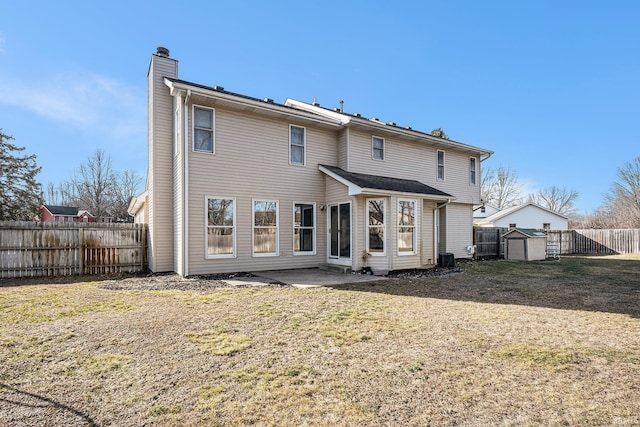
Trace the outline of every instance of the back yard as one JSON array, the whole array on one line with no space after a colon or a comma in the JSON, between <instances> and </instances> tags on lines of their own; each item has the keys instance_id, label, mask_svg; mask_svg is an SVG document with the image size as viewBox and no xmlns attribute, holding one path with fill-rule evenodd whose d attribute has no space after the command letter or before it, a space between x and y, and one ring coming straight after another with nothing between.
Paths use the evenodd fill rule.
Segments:
<instances>
[{"instance_id":1,"label":"back yard","mask_svg":"<svg viewBox=\"0 0 640 427\"><path fill-rule=\"evenodd\" d=\"M464 272L436 278L400 279L354 285L300 290L288 287L240 288L158 286L144 282L78 278L73 282L0 281L0 425L333 425L620 425L640 425L640 259L564 258L545 263L479 262L464 264Z\"/></svg>"}]
</instances>

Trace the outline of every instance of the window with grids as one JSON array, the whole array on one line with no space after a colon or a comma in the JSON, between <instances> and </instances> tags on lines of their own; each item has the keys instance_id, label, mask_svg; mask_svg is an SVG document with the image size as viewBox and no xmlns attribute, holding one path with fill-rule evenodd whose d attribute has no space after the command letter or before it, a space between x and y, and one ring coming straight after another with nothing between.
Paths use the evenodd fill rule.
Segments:
<instances>
[{"instance_id":1,"label":"window with grids","mask_svg":"<svg viewBox=\"0 0 640 427\"><path fill-rule=\"evenodd\" d=\"M384 237L385 231L385 222L384 199L368 199L368 218L367 225L368 229L367 242L367 252L373 255L378 254L384 254L385 250L385 241Z\"/></svg>"},{"instance_id":2,"label":"window with grids","mask_svg":"<svg viewBox=\"0 0 640 427\"><path fill-rule=\"evenodd\" d=\"M375 160L384 160L384 149L385 141L383 138L377 137L373 136L375 137L372 137L372 158Z\"/></svg>"},{"instance_id":3,"label":"window with grids","mask_svg":"<svg viewBox=\"0 0 640 427\"><path fill-rule=\"evenodd\" d=\"M290 125L290 164L295 165L305 165L306 155L305 151L306 147L306 130L304 127L300 127L292 125Z\"/></svg>"},{"instance_id":4,"label":"window with grids","mask_svg":"<svg viewBox=\"0 0 640 427\"><path fill-rule=\"evenodd\" d=\"M254 200L253 205L253 251L254 255L259 255L263 256L272 255L278 255L278 201L262 201Z\"/></svg>"},{"instance_id":5,"label":"window with grids","mask_svg":"<svg viewBox=\"0 0 640 427\"><path fill-rule=\"evenodd\" d=\"M437 150L437 179L440 180L444 180L445 178L445 152L441 150Z\"/></svg>"},{"instance_id":6,"label":"window with grids","mask_svg":"<svg viewBox=\"0 0 640 427\"><path fill-rule=\"evenodd\" d=\"M477 176L476 169L476 158L472 157L468 160L470 160L469 164L470 180L470 184L472 185L476 185Z\"/></svg>"},{"instance_id":7,"label":"window with grids","mask_svg":"<svg viewBox=\"0 0 640 427\"><path fill-rule=\"evenodd\" d=\"M311 254L315 253L315 206L311 204L296 203L294 206L294 253L299 254Z\"/></svg>"},{"instance_id":8,"label":"window with grids","mask_svg":"<svg viewBox=\"0 0 640 427\"><path fill-rule=\"evenodd\" d=\"M215 257L218 256L231 256L235 255L235 200L222 198L207 198L207 256Z\"/></svg>"},{"instance_id":9,"label":"window with grids","mask_svg":"<svg viewBox=\"0 0 640 427\"><path fill-rule=\"evenodd\" d=\"M193 111L193 147L194 151L214 153L214 110L212 109L194 106Z\"/></svg>"},{"instance_id":10,"label":"window with grids","mask_svg":"<svg viewBox=\"0 0 640 427\"><path fill-rule=\"evenodd\" d=\"M416 219L416 202L413 200L398 200L398 253L402 255L416 254L416 229L415 225Z\"/></svg>"}]
</instances>

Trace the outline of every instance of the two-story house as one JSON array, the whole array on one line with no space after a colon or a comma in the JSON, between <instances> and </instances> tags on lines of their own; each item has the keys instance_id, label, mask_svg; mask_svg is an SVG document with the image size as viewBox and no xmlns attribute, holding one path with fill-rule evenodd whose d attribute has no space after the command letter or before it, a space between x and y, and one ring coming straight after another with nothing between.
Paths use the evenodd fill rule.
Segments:
<instances>
[{"instance_id":1,"label":"two-story house","mask_svg":"<svg viewBox=\"0 0 640 427\"><path fill-rule=\"evenodd\" d=\"M468 257L467 247L472 244L472 207L480 203L480 163L493 152L379 120L290 99L281 104L228 91L222 87L192 83L178 78L178 62L170 57L167 49L159 47L149 67L149 166L146 192L131 203L130 214L148 220L150 269L155 272L174 271L182 275L313 267L331 263L357 270L366 267L383 271L435 265L439 253L450 252L457 258Z\"/></svg>"}]
</instances>

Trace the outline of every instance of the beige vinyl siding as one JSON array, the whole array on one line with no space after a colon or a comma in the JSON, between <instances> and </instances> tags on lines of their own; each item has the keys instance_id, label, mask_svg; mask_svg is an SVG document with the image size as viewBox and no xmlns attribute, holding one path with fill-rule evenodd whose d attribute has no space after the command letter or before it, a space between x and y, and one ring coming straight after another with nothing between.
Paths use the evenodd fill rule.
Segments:
<instances>
[{"instance_id":1,"label":"beige vinyl siding","mask_svg":"<svg viewBox=\"0 0 640 427\"><path fill-rule=\"evenodd\" d=\"M422 215L420 223L421 225L421 263L423 266L432 265L437 263L437 259L434 253L434 213L435 203L426 200L422 202Z\"/></svg>"},{"instance_id":2,"label":"beige vinyl siding","mask_svg":"<svg viewBox=\"0 0 640 427\"><path fill-rule=\"evenodd\" d=\"M438 254L447 252L447 209L449 205L441 208L437 211L438 222L438 253L436 256L436 260Z\"/></svg>"},{"instance_id":3,"label":"beige vinyl siding","mask_svg":"<svg viewBox=\"0 0 640 427\"><path fill-rule=\"evenodd\" d=\"M445 207L446 211L447 222L446 233L446 251L454 254L455 258L470 258L466 249L473 241L472 206L464 204L452 203Z\"/></svg>"},{"instance_id":4,"label":"beige vinyl siding","mask_svg":"<svg viewBox=\"0 0 640 427\"><path fill-rule=\"evenodd\" d=\"M349 170L349 160L348 155L349 135L350 131L347 127L339 132L338 147L338 161L337 166L345 170Z\"/></svg>"},{"instance_id":5,"label":"beige vinyl siding","mask_svg":"<svg viewBox=\"0 0 640 427\"><path fill-rule=\"evenodd\" d=\"M174 271L173 242L174 238L173 229L174 222L173 196L172 192L173 186L173 99L170 95L169 89L164 83L164 77L177 77L178 71L177 61L171 59L153 55L150 66L148 79L149 89L149 166L148 193L149 225L149 268L155 272Z\"/></svg>"},{"instance_id":6,"label":"beige vinyl siding","mask_svg":"<svg viewBox=\"0 0 640 427\"><path fill-rule=\"evenodd\" d=\"M352 172L380 175L406 179L414 179L438 189L453 195L458 203L478 204L480 200L480 192L479 185L469 185L469 153L457 152L452 149L431 146L427 143L423 143L404 140L397 137L385 136L385 145L384 162L372 159L371 152L371 140L373 133L365 133L351 129L349 133L349 151L348 155L349 165L348 170ZM445 151L445 181L436 180L436 153L438 149ZM479 174L479 159L477 168Z\"/></svg>"},{"instance_id":7,"label":"beige vinyl siding","mask_svg":"<svg viewBox=\"0 0 640 427\"><path fill-rule=\"evenodd\" d=\"M325 176L318 169L318 164L337 164L337 132L315 128L306 124L306 166L289 165L289 124L300 125L294 122L283 121L226 110L218 107L215 112L216 148L215 154L189 151L189 274L200 274L216 272L254 271L284 268L314 267L326 262L326 224L325 213L319 210L320 205L325 205ZM207 259L205 255L205 201L207 196L232 197L236 199L236 258ZM252 249L252 199L279 201L279 255L254 257ZM316 204L316 255L293 255L293 204L301 202Z\"/></svg>"},{"instance_id":8,"label":"beige vinyl siding","mask_svg":"<svg viewBox=\"0 0 640 427\"><path fill-rule=\"evenodd\" d=\"M326 201L327 205L337 203L346 202L350 200L350 196L348 194L348 187L341 183L326 175L325 183L326 187Z\"/></svg>"}]
</instances>

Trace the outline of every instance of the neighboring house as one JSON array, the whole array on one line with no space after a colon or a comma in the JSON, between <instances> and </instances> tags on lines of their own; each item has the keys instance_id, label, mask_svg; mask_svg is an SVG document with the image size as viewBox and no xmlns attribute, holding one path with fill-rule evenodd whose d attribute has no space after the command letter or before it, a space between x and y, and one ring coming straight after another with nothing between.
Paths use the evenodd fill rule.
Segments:
<instances>
[{"instance_id":1,"label":"neighboring house","mask_svg":"<svg viewBox=\"0 0 640 427\"><path fill-rule=\"evenodd\" d=\"M480 163L493 152L379 120L289 99L284 104L231 92L219 86L206 86L178 79L178 62L170 57L167 49L161 48L152 56L149 71L149 163L146 193L132 200L129 213L149 225L149 268L155 272L174 271L184 276L226 272L315 267L331 264L358 270L366 266L382 271L435 265L439 252L453 253L457 259L470 257L467 249L472 243L472 210L480 201Z\"/></svg>"},{"instance_id":2,"label":"neighboring house","mask_svg":"<svg viewBox=\"0 0 640 427\"><path fill-rule=\"evenodd\" d=\"M485 218L474 219L474 225L481 227L496 227L517 228L538 229L567 230L569 218L561 214L555 212L533 203L526 203L501 210Z\"/></svg>"},{"instance_id":3,"label":"neighboring house","mask_svg":"<svg viewBox=\"0 0 640 427\"><path fill-rule=\"evenodd\" d=\"M95 222L95 217L89 212L85 210L80 210L76 207L57 206L49 205L43 205L40 209L40 217L42 222Z\"/></svg>"},{"instance_id":4,"label":"neighboring house","mask_svg":"<svg viewBox=\"0 0 640 427\"><path fill-rule=\"evenodd\" d=\"M477 205L473 207L473 218L474 224L487 217L496 213L501 210L490 204L484 203L481 205Z\"/></svg>"},{"instance_id":5,"label":"neighboring house","mask_svg":"<svg viewBox=\"0 0 640 427\"><path fill-rule=\"evenodd\" d=\"M128 210L129 214L134 217L134 223L148 223L148 209L147 196L148 192L144 190L144 192L137 196L132 198L129 205Z\"/></svg>"}]
</instances>

